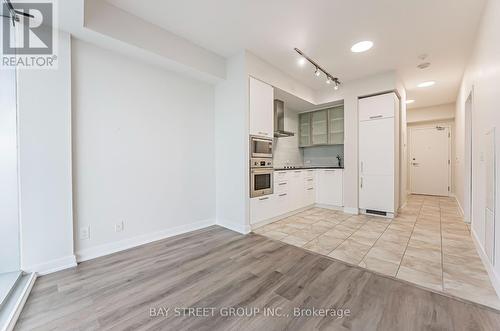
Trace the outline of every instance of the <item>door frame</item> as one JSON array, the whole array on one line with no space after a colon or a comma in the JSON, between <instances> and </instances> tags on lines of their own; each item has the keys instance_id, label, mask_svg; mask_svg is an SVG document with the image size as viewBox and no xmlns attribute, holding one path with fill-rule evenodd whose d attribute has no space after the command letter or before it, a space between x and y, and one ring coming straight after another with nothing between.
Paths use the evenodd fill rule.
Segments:
<instances>
[{"instance_id":1,"label":"door frame","mask_svg":"<svg viewBox=\"0 0 500 331\"><path fill-rule=\"evenodd\" d=\"M436 122L432 123L423 124L419 125L409 126L408 135L408 156L407 160L409 183L409 190L411 194L417 194L413 192L413 173L411 169L412 158L411 156L413 145L413 131L419 129L428 129L435 128L438 126L447 128L449 133L448 140L448 160L449 160L447 168L448 172L448 197L452 196L452 167L451 163L452 153L452 137L453 139L452 124L449 122Z\"/></svg>"},{"instance_id":2,"label":"door frame","mask_svg":"<svg viewBox=\"0 0 500 331\"><path fill-rule=\"evenodd\" d=\"M474 98L474 87L473 85L464 103L464 170L465 174L464 183L464 204L463 208L464 220L467 223L472 223L473 213L473 140L474 130L473 130ZM467 106L470 99L470 110Z\"/></svg>"}]
</instances>

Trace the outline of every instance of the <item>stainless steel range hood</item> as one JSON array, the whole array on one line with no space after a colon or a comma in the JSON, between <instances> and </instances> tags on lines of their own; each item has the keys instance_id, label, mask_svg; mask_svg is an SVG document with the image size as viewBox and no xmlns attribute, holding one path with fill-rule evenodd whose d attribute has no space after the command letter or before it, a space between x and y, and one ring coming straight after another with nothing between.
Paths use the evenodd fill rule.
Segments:
<instances>
[{"instance_id":1,"label":"stainless steel range hood","mask_svg":"<svg viewBox=\"0 0 500 331\"><path fill-rule=\"evenodd\" d=\"M281 100L275 99L274 102L274 129L275 127L274 137L287 137L294 136L294 132L285 131L284 124L285 126L285 115L284 102Z\"/></svg>"}]
</instances>

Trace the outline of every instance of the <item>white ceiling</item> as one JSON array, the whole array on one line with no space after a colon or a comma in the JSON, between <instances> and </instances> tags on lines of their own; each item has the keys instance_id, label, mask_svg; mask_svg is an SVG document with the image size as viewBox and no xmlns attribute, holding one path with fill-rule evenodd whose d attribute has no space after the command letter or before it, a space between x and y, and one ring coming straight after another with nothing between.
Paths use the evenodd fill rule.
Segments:
<instances>
[{"instance_id":1,"label":"white ceiling","mask_svg":"<svg viewBox=\"0 0 500 331\"><path fill-rule=\"evenodd\" d=\"M248 50L314 89L324 88L324 80L313 76L311 67L298 68L294 47L300 48L332 74L338 76L343 82L390 70L397 70L407 89L409 98L417 100L411 107L419 107L455 101L463 70L471 50L485 0L303 0L185 0L181 1L165 0L106 0L111 4L225 57L229 57L243 49ZM376 44L369 52L356 54L350 52L351 45L360 40L371 40ZM429 69L421 70L416 68L421 54L428 54L426 61L433 63ZM419 89L415 86L423 80L434 80L438 83L433 88Z\"/></svg>"}]
</instances>

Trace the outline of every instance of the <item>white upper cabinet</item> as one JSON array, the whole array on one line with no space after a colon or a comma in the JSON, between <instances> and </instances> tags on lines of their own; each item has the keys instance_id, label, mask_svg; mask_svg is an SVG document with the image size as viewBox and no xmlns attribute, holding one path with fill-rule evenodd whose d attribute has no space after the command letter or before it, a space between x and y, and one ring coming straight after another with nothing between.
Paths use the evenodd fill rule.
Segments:
<instances>
[{"instance_id":1,"label":"white upper cabinet","mask_svg":"<svg viewBox=\"0 0 500 331\"><path fill-rule=\"evenodd\" d=\"M272 138L274 134L274 92L272 86L256 79L250 77L249 82L249 108L250 114L250 134L263 137Z\"/></svg>"},{"instance_id":2,"label":"white upper cabinet","mask_svg":"<svg viewBox=\"0 0 500 331\"><path fill-rule=\"evenodd\" d=\"M395 116L396 105L398 101L397 96L393 93L386 94L370 97L359 99L359 121L375 120L380 119L387 118L391 118Z\"/></svg>"}]
</instances>

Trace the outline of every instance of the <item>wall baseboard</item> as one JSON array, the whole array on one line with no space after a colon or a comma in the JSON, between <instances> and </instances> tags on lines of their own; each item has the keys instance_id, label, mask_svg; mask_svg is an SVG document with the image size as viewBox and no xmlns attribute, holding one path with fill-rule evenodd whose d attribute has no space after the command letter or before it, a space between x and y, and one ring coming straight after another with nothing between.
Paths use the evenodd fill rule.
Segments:
<instances>
[{"instance_id":1,"label":"wall baseboard","mask_svg":"<svg viewBox=\"0 0 500 331\"><path fill-rule=\"evenodd\" d=\"M69 268L75 267L77 264L75 255L70 255L65 257L34 265L30 266L23 266L22 269L27 272L35 272L39 275L46 275L52 273Z\"/></svg>"},{"instance_id":2,"label":"wall baseboard","mask_svg":"<svg viewBox=\"0 0 500 331\"><path fill-rule=\"evenodd\" d=\"M459 208L460 213L463 218L464 216L465 221L468 223L470 223L470 220L465 219L465 214L463 209L460 203L460 202L454 194L453 196L455 199Z\"/></svg>"},{"instance_id":3,"label":"wall baseboard","mask_svg":"<svg viewBox=\"0 0 500 331\"><path fill-rule=\"evenodd\" d=\"M313 206L320 208L327 209L331 210L344 211L344 207L340 206L336 206L327 204L321 204L317 203Z\"/></svg>"},{"instance_id":4,"label":"wall baseboard","mask_svg":"<svg viewBox=\"0 0 500 331\"><path fill-rule=\"evenodd\" d=\"M111 254L128 249L164 239L181 234L204 228L215 224L214 220L210 219L176 227L147 234L119 241L88 248L76 252L76 258L77 262L85 261Z\"/></svg>"},{"instance_id":5,"label":"wall baseboard","mask_svg":"<svg viewBox=\"0 0 500 331\"><path fill-rule=\"evenodd\" d=\"M482 247L475 231L471 228L471 236L472 238L479 256L480 256L482 262L486 269L492 284L498 296L500 297L500 275L497 275L494 269Z\"/></svg>"},{"instance_id":6,"label":"wall baseboard","mask_svg":"<svg viewBox=\"0 0 500 331\"><path fill-rule=\"evenodd\" d=\"M283 219L294 215L314 207L318 205L313 205L315 204L304 207L298 209L278 216L265 220L255 223L250 225L252 231L253 230L254 230L261 227L278 221Z\"/></svg>"},{"instance_id":7,"label":"wall baseboard","mask_svg":"<svg viewBox=\"0 0 500 331\"><path fill-rule=\"evenodd\" d=\"M251 228L249 224L238 224L230 221L217 219L219 220L216 221L216 225L218 225L228 229L245 235L251 232Z\"/></svg>"},{"instance_id":8,"label":"wall baseboard","mask_svg":"<svg viewBox=\"0 0 500 331\"><path fill-rule=\"evenodd\" d=\"M349 207L344 207L343 209L344 213L352 214L357 215L359 214L359 208Z\"/></svg>"}]
</instances>

